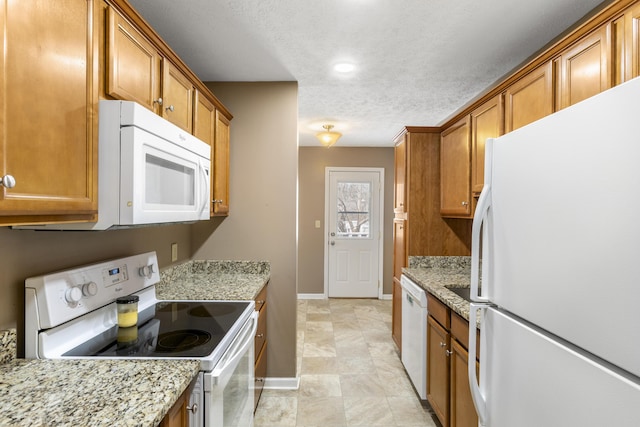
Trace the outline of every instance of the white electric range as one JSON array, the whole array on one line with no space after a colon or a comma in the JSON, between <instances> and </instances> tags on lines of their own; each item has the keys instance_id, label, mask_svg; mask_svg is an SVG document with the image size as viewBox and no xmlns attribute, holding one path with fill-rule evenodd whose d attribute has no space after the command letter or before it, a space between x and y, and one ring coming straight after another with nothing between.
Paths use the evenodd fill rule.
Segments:
<instances>
[{"instance_id":1,"label":"white electric range","mask_svg":"<svg viewBox=\"0 0 640 427\"><path fill-rule=\"evenodd\" d=\"M161 301L156 299L155 284L161 280L155 251L137 255L30 278L25 281L25 357L30 358L57 359L71 358L146 359L187 359L200 361L200 372L188 404L190 427L253 426L254 388L254 340L257 324L254 301ZM138 321L135 327L119 328L117 324L116 298L130 295L138 295Z\"/></svg>"}]
</instances>

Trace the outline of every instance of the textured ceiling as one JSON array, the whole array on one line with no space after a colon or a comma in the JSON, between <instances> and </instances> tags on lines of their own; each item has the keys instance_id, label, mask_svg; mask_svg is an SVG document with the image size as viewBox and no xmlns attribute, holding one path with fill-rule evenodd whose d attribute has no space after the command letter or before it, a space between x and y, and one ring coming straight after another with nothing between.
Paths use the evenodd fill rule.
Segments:
<instances>
[{"instance_id":1,"label":"textured ceiling","mask_svg":"<svg viewBox=\"0 0 640 427\"><path fill-rule=\"evenodd\" d=\"M299 86L299 129L300 145L319 145L314 135L326 123L331 123L344 135L338 142L338 146L391 146L393 137L405 126L436 126L553 39L599 4L600 0L315 0L128 0L203 81L297 81ZM355 64L356 70L349 76L339 75L332 69L334 64L347 61Z\"/></svg>"}]
</instances>

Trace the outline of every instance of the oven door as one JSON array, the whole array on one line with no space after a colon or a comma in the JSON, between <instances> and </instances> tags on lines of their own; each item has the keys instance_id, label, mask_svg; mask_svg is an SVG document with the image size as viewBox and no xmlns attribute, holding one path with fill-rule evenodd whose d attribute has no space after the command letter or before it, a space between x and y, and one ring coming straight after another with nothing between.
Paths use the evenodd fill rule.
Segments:
<instances>
[{"instance_id":1,"label":"oven door","mask_svg":"<svg viewBox=\"0 0 640 427\"><path fill-rule=\"evenodd\" d=\"M229 348L212 371L204 373L204 385L205 427L253 426L254 396L254 340L257 327L257 313L254 312L244 326Z\"/></svg>"}]
</instances>

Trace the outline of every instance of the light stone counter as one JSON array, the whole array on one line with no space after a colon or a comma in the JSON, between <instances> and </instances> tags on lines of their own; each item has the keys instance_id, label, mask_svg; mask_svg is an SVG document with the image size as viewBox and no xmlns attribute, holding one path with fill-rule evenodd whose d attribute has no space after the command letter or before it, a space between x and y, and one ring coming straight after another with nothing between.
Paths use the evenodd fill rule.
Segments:
<instances>
[{"instance_id":1,"label":"light stone counter","mask_svg":"<svg viewBox=\"0 0 640 427\"><path fill-rule=\"evenodd\" d=\"M456 256L442 257L431 256L429 257L409 257L409 268L403 268L403 273L409 278L428 292L436 297L455 312L468 321L469 319L469 302L449 290L451 288L468 288L470 285L470 272L471 268L470 257L460 257ZM479 320L476 327L480 328Z\"/></svg>"},{"instance_id":2,"label":"light stone counter","mask_svg":"<svg viewBox=\"0 0 640 427\"><path fill-rule=\"evenodd\" d=\"M253 300L267 283L270 277L270 263L263 261L225 261L209 260L203 261L195 260L161 271L161 281L156 286L156 295L159 300L178 300L182 299L197 300Z\"/></svg>"},{"instance_id":3,"label":"light stone counter","mask_svg":"<svg viewBox=\"0 0 640 427\"><path fill-rule=\"evenodd\" d=\"M68 426L105 427L128 426L152 427L158 424L196 376L199 370L199 361L179 360L35 360L9 358L0 368L0 426ZM0 332L2 346L0 354L15 354L15 340L5 339L15 336L15 330Z\"/></svg>"}]
</instances>

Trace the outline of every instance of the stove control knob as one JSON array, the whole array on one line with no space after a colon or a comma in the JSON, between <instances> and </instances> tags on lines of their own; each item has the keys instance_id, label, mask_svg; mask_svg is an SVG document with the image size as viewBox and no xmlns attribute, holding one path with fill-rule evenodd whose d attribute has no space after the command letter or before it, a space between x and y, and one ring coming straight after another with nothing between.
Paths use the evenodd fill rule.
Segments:
<instances>
[{"instance_id":1,"label":"stove control knob","mask_svg":"<svg viewBox=\"0 0 640 427\"><path fill-rule=\"evenodd\" d=\"M67 289L65 293L65 300L70 304L76 304L81 300L82 296L82 290L78 286Z\"/></svg>"},{"instance_id":2,"label":"stove control knob","mask_svg":"<svg viewBox=\"0 0 640 427\"><path fill-rule=\"evenodd\" d=\"M146 266L140 267L139 272L140 276L150 278L154 272L154 265L152 264L150 264Z\"/></svg>"},{"instance_id":3,"label":"stove control knob","mask_svg":"<svg viewBox=\"0 0 640 427\"><path fill-rule=\"evenodd\" d=\"M82 287L82 294L87 297L96 295L98 291L98 287L96 283L94 282L88 282L90 283L85 283Z\"/></svg>"}]
</instances>

